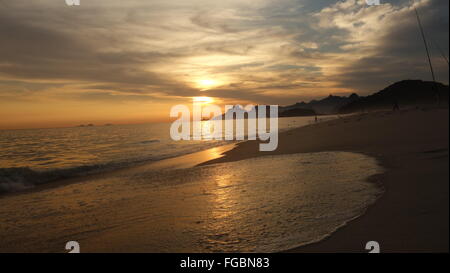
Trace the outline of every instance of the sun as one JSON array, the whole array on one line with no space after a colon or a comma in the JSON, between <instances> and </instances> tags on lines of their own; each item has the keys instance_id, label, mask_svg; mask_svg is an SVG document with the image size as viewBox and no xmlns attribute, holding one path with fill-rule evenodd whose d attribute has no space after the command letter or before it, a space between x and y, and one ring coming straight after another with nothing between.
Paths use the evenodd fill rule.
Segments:
<instances>
[{"instance_id":1,"label":"sun","mask_svg":"<svg viewBox=\"0 0 450 273\"><path fill-rule=\"evenodd\" d=\"M204 78L206 79L201 79L197 81L197 83L198 87L202 89L202 90L206 90L218 85L218 82L216 80L210 79L208 79Z\"/></svg>"},{"instance_id":2,"label":"sun","mask_svg":"<svg viewBox=\"0 0 450 273\"><path fill-rule=\"evenodd\" d=\"M202 96L198 96L200 97L194 97L192 98L194 103L205 104L209 104L214 102L214 99L210 97Z\"/></svg>"}]
</instances>

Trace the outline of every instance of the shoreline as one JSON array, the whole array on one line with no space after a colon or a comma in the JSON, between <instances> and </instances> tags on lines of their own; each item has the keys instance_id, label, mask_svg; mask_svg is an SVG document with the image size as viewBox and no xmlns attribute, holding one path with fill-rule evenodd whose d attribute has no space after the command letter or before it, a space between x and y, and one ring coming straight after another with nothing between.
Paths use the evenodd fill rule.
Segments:
<instances>
[{"instance_id":1,"label":"shoreline","mask_svg":"<svg viewBox=\"0 0 450 273\"><path fill-rule=\"evenodd\" d=\"M368 178L369 183L379 183L384 189L384 193L359 217L350 221L329 236L317 242L291 249L284 252L295 253L366 252L365 244L370 241L378 241L382 252L448 252L449 202L448 195L448 109L409 109L397 112L383 111L346 117L291 130L280 135L278 149L274 152L261 154L257 149L257 143L249 141L237 144L236 148L225 153L223 157L201 164L204 165L234 161L270 154L308 153L326 151L342 151L362 153L376 158L385 169L384 173Z\"/></svg>"},{"instance_id":2,"label":"shoreline","mask_svg":"<svg viewBox=\"0 0 450 273\"><path fill-rule=\"evenodd\" d=\"M279 253L329 253L331 252L325 248L328 246L323 246L320 244L334 237L336 233L350 225L355 221L367 214L374 205L382 199L386 191L383 180L383 176L389 169L385 165L383 160L376 158L379 164L384 168L384 172L380 174L376 174L371 176L367 178L366 182L374 184L381 189L381 193L373 203L366 207L365 211L344 223L335 230L326 236L315 241L288 249L282 251ZM370 250L364 251L364 244L361 244L361 249L356 249L356 251L350 251L346 250L338 251L346 253L351 252L358 252L365 253ZM365 154L365 155L373 157L372 155Z\"/></svg>"}]
</instances>

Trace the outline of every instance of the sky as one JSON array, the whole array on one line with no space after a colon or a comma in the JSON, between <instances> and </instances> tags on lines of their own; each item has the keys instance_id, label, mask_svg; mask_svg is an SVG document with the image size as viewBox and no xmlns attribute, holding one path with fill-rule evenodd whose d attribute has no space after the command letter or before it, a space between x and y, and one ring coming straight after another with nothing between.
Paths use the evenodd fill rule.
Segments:
<instances>
[{"instance_id":1,"label":"sky","mask_svg":"<svg viewBox=\"0 0 450 273\"><path fill-rule=\"evenodd\" d=\"M287 105L330 95L371 94L399 80L410 79L431 80L423 43L421 39L413 7L418 9L429 41L438 81L448 84L448 65L440 55L441 50L447 57L449 49L448 10L449 1L444 0L382 1L380 6L368 6L364 0L333 1L329 0L157 0L81 0L81 6L67 6L64 0L0 0L0 129L72 126L85 123L135 123L168 121L171 106L191 103L194 96L210 97L218 104L272 104Z\"/></svg>"}]
</instances>

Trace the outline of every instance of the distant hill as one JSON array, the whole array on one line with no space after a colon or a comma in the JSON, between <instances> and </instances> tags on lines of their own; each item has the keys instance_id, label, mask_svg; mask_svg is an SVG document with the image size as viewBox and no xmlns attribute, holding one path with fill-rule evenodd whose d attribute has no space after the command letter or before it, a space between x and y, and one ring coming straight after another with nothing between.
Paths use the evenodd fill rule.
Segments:
<instances>
[{"instance_id":1,"label":"distant hill","mask_svg":"<svg viewBox=\"0 0 450 273\"><path fill-rule=\"evenodd\" d=\"M307 103L303 102L297 103L293 105L282 107L280 107L280 113L286 113L303 112L300 110L312 110L315 112L309 115L322 114L331 114L335 113L342 107L354 101L359 99L359 96L354 93L347 97L343 96L335 96L331 95L323 99L319 100L313 100Z\"/></svg>"},{"instance_id":2,"label":"distant hill","mask_svg":"<svg viewBox=\"0 0 450 273\"><path fill-rule=\"evenodd\" d=\"M341 107L339 111L341 113L350 113L364 110L388 108L392 108L396 101L399 105L399 106L424 105L436 103L438 93L442 103L448 103L448 94L449 90L447 86L440 83L434 83L429 81L413 80L405 80L393 84L386 88L378 92L368 96L359 98Z\"/></svg>"}]
</instances>

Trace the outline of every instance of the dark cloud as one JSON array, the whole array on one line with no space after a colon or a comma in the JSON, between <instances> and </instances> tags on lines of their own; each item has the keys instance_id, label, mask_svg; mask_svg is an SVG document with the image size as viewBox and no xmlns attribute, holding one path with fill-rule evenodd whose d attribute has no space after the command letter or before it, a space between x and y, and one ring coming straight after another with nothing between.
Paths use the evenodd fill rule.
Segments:
<instances>
[{"instance_id":1,"label":"dark cloud","mask_svg":"<svg viewBox=\"0 0 450 273\"><path fill-rule=\"evenodd\" d=\"M420 79L431 80L431 76L424 46L419 30L414 11L412 9L407 12L401 13L395 17L395 24L389 26L389 28L378 42L374 53L359 60L342 69L336 77L341 86L355 88L359 90L363 93L368 93L379 90L392 83L404 79ZM440 55L437 46L445 50L448 57L448 42L449 38L448 25L448 9L449 1L444 1L434 0L418 7L419 12L432 54L432 60L436 73L438 81L448 83L448 66ZM383 24L378 27L382 28Z\"/></svg>"}]
</instances>

